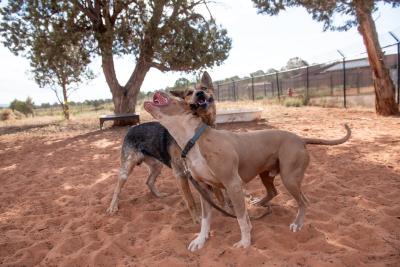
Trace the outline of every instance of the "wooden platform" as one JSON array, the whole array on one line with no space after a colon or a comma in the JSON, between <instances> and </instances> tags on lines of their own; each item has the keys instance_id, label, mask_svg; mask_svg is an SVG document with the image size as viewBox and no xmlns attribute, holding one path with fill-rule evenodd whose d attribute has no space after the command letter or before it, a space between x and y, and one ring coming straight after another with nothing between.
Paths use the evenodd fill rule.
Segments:
<instances>
[{"instance_id":1,"label":"wooden platform","mask_svg":"<svg viewBox=\"0 0 400 267\"><path fill-rule=\"evenodd\" d=\"M140 119L138 114L134 113L129 113L127 114L117 114L107 115L103 115L99 117L100 124L100 128L101 130L105 121L123 121L131 125L135 125L140 123Z\"/></svg>"}]
</instances>

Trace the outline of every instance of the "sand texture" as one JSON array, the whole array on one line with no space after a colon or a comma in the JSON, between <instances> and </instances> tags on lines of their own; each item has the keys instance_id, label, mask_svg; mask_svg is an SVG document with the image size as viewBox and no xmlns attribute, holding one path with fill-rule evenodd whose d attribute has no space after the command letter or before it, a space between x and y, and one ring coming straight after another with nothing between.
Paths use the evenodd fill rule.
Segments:
<instances>
[{"instance_id":1,"label":"sand texture","mask_svg":"<svg viewBox=\"0 0 400 267\"><path fill-rule=\"evenodd\" d=\"M269 128L287 129L307 137L337 138L344 135L343 123L349 123L354 133L347 144L332 147L320 146L308 146L312 159L301 188L311 202L302 231L295 233L289 232L289 226L297 211L296 203L283 187L279 177L275 180L279 194L272 202L272 214L253 222L252 243L250 249L235 249L231 246L240 239L240 233L237 221L214 211L211 236L202 250L191 254L186 248L201 227L193 223L181 197L171 170L165 167L156 184L160 191L170 193L166 198L155 198L146 187L147 169L143 166L136 167L122 191L118 211L113 217L106 213L118 174L120 146L127 128L108 128L102 131L85 127L76 122L65 125L44 127L8 133L6 128L0 138L0 266L269 266L400 266L400 118L380 118L368 111L312 108L275 108L265 109L262 122L232 124L220 127L236 131L250 131ZM251 194L262 197L265 193L260 181L257 177L245 187Z\"/></svg>"}]
</instances>

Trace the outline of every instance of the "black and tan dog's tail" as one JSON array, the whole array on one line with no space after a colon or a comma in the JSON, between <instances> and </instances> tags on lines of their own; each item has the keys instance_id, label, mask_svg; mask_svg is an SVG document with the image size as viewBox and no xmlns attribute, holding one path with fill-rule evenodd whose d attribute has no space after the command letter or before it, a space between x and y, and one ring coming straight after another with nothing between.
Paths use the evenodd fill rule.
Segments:
<instances>
[{"instance_id":1,"label":"black and tan dog's tail","mask_svg":"<svg viewBox=\"0 0 400 267\"><path fill-rule=\"evenodd\" d=\"M350 127L346 124L344 124L344 126L347 132L345 136L342 138L333 140L329 140L313 138L303 138L303 139L306 144L319 145L338 145L348 141L351 135L351 131Z\"/></svg>"}]
</instances>

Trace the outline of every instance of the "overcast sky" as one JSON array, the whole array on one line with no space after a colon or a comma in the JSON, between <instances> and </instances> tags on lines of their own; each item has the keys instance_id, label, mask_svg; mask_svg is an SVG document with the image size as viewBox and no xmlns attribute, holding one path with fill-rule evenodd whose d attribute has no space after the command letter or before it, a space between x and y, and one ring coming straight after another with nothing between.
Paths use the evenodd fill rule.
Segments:
<instances>
[{"instance_id":1,"label":"overcast sky","mask_svg":"<svg viewBox=\"0 0 400 267\"><path fill-rule=\"evenodd\" d=\"M298 8L292 8L273 17L262 15L258 15L250 0L224 0L210 7L213 17L228 30L229 35L234 42L228 58L223 65L209 70L212 78L217 80L236 75L243 76L260 69L279 68L285 65L289 58L298 56L311 63L318 63L339 58L336 50L340 48L348 57L359 56L363 49L363 45L361 37L355 28L347 32L323 32L321 23L312 20L310 15L304 9ZM38 87L30 77L29 70L29 63L26 59L14 56L9 50L0 45L0 104L6 104L16 98L22 100L31 95L36 104L47 102L53 103L57 98L51 90ZM96 79L86 84L81 85L80 89L71 95L71 101L82 101L86 99L97 99L112 98L104 78L99 60L95 60L91 67L97 75ZM382 46L394 42L386 32L393 31L400 37L400 8L394 9L387 5L381 5L379 10L374 16L378 32L382 37ZM152 68L147 75L141 90L150 91L171 85L181 76L191 79L190 75L175 72L171 73L163 73ZM135 64L131 57L116 58L116 70L120 83L124 84L133 70Z\"/></svg>"}]
</instances>

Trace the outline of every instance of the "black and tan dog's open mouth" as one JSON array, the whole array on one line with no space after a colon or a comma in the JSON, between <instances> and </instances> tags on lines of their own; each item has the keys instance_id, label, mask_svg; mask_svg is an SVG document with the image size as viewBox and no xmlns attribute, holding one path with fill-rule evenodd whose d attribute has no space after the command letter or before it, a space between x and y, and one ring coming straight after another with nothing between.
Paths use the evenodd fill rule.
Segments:
<instances>
[{"instance_id":1,"label":"black and tan dog's open mouth","mask_svg":"<svg viewBox=\"0 0 400 267\"><path fill-rule=\"evenodd\" d=\"M205 96L201 96L197 98L195 103L193 103L190 105L192 109L199 108L197 107L203 108L207 108L209 104L211 104L214 100L211 96L208 100Z\"/></svg>"}]
</instances>

